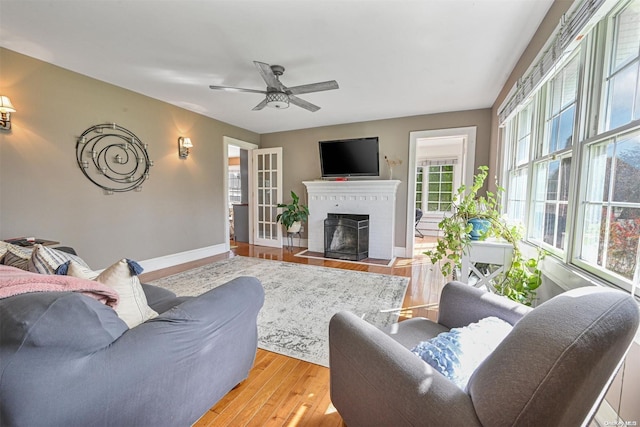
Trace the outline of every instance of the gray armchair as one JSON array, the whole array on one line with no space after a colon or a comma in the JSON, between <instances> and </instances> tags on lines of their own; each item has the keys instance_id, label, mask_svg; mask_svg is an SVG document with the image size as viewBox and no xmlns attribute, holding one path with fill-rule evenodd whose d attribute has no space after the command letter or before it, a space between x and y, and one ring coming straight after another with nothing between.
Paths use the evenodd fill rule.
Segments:
<instances>
[{"instance_id":1,"label":"gray armchair","mask_svg":"<svg viewBox=\"0 0 640 427\"><path fill-rule=\"evenodd\" d=\"M633 339L639 324L638 304L628 295L616 290L591 287L569 291L533 309L458 282L451 282L444 287L440 302L438 323L420 318L405 320L383 332L349 312L340 312L331 319L329 327L331 398L334 405L348 426L443 426L583 426L591 419ZM464 326L489 316L496 316L516 326L502 342L475 371L464 391L408 350L415 345L452 328Z\"/></svg>"}]
</instances>

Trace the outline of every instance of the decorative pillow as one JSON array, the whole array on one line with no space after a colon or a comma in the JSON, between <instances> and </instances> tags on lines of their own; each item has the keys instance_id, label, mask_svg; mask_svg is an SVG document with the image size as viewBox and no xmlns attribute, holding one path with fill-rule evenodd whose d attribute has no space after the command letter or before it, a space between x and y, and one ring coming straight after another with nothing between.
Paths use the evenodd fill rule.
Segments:
<instances>
[{"instance_id":1,"label":"decorative pillow","mask_svg":"<svg viewBox=\"0 0 640 427\"><path fill-rule=\"evenodd\" d=\"M98 274L78 264L74 261L63 264L67 266L67 275L84 278L90 278L113 288L119 294L120 298L118 305L115 310L119 317L131 328L159 315L148 306L147 300L137 275L142 272L142 268L132 260L122 259ZM58 271L58 273L63 273L63 271Z\"/></svg>"},{"instance_id":2,"label":"decorative pillow","mask_svg":"<svg viewBox=\"0 0 640 427\"><path fill-rule=\"evenodd\" d=\"M72 260L70 260L62 264L56 269L55 274L72 276L89 280L96 280L96 279L100 273L99 271L95 271L91 269Z\"/></svg>"},{"instance_id":3,"label":"decorative pillow","mask_svg":"<svg viewBox=\"0 0 640 427\"><path fill-rule=\"evenodd\" d=\"M2 260L4 265L15 267L28 271L29 270L28 265L29 260L30 260L33 248L29 247L22 247L4 242L3 243L6 252Z\"/></svg>"},{"instance_id":4,"label":"decorative pillow","mask_svg":"<svg viewBox=\"0 0 640 427\"><path fill-rule=\"evenodd\" d=\"M3 259L8 250L7 247L8 243L1 241L0 242L0 264L3 264Z\"/></svg>"},{"instance_id":5,"label":"decorative pillow","mask_svg":"<svg viewBox=\"0 0 640 427\"><path fill-rule=\"evenodd\" d=\"M55 274L56 269L62 264L70 260L72 260L78 264L86 268L89 268L87 264L79 257L65 252L44 246L40 244L36 244L28 263L28 267L29 271L42 274Z\"/></svg>"},{"instance_id":6,"label":"decorative pillow","mask_svg":"<svg viewBox=\"0 0 640 427\"><path fill-rule=\"evenodd\" d=\"M488 317L464 327L451 329L450 331L441 333L432 339L420 343L415 347L411 351L419 356L427 363L455 383L461 389L466 391L467 384L471 376L476 369L493 351L510 332L512 328L510 324L496 317Z\"/></svg>"}]
</instances>

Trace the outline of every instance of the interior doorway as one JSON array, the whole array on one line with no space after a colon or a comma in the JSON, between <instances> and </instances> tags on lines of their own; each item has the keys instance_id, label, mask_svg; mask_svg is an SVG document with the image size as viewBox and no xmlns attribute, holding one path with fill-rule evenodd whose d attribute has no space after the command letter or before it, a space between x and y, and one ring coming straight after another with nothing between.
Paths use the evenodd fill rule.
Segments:
<instances>
[{"instance_id":1,"label":"interior doorway","mask_svg":"<svg viewBox=\"0 0 640 427\"><path fill-rule=\"evenodd\" d=\"M462 184L468 185L472 182L475 159L476 127L470 127L411 132L410 139L407 211L406 257L413 258L415 250L423 251L434 245L438 234L437 225L447 212L454 192Z\"/></svg>"},{"instance_id":2,"label":"interior doorway","mask_svg":"<svg viewBox=\"0 0 640 427\"><path fill-rule=\"evenodd\" d=\"M223 206L227 220L225 224L225 242L227 250L231 247L230 241L236 239L242 242L253 243L251 229L252 206L249 202L252 189L252 178L251 151L259 147L255 144L225 136L223 140L223 187L226 202Z\"/></svg>"}]
</instances>

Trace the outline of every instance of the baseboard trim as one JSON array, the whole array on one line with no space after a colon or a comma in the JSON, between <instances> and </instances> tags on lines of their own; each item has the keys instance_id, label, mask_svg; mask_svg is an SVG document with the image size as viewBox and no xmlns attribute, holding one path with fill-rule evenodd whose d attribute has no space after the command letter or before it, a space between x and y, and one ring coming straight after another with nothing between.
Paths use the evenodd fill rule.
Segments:
<instances>
[{"instance_id":1,"label":"baseboard trim","mask_svg":"<svg viewBox=\"0 0 640 427\"><path fill-rule=\"evenodd\" d=\"M221 244L205 247L173 254L141 261L138 262L144 269L145 272L150 272L197 260L204 258L221 254L227 252L229 249L228 244Z\"/></svg>"}]
</instances>

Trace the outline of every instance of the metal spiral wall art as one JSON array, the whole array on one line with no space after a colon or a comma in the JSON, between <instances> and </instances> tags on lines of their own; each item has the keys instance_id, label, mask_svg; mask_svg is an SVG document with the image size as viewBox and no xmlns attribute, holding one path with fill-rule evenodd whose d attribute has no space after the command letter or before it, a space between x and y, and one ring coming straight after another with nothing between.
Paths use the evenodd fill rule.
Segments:
<instances>
[{"instance_id":1,"label":"metal spiral wall art","mask_svg":"<svg viewBox=\"0 0 640 427\"><path fill-rule=\"evenodd\" d=\"M95 125L87 129L78 137L76 145L76 153L78 165L88 179L103 190L106 195L114 194L114 192L141 191L143 182L149 178L149 171L154 162L149 159L147 149L149 144L143 144L137 136L130 131L114 123Z\"/></svg>"}]
</instances>

